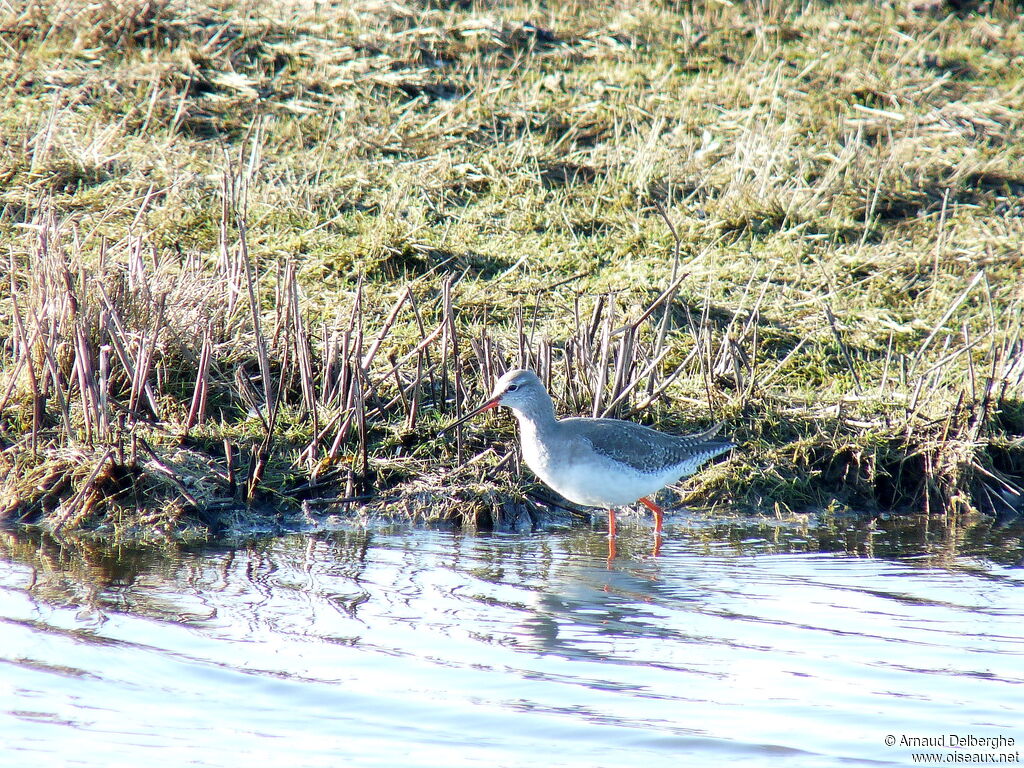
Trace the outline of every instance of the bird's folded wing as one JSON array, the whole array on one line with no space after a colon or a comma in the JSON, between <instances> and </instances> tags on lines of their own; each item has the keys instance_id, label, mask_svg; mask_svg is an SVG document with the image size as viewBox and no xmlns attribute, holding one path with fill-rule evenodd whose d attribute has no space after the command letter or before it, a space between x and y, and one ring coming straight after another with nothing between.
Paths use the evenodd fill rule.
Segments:
<instances>
[{"instance_id":1,"label":"bird's folded wing","mask_svg":"<svg viewBox=\"0 0 1024 768\"><path fill-rule=\"evenodd\" d=\"M658 472L687 461L701 462L725 452L734 446L730 441L709 441L721 428L721 423L703 432L686 436L669 435L635 423L609 419L572 419L574 431L579 438L586 441L596 453L642 472Z\"/></svg>"}]
</instances>

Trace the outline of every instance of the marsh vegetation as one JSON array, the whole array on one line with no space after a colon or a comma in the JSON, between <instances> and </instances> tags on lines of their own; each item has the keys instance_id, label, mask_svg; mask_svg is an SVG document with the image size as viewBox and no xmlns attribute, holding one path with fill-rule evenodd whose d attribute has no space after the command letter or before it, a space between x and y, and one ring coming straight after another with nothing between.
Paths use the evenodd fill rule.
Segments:
<instances>
[{"instance_id":1,"label":"marsh vegetation","mask_svg":"<svg viewBox=\"0 0 1024 768\"><path fill-rule=\"evenodd\" d=\"M233 529L353 507L487 525L537 519L559 502L519 471L509 419L485 419L440 442L436 430L475 403L506 365L536 368L565 413L621 416L684 432L724 419L740 450L684 484L684 501L781 514L824 509L1000 516L1020 513L1024 472L1024 141L1024 30L1014 4L994 2L954 14L941 4L845 2L438 3L132 0L126 3L12 1L0 5L0 225L6 286L0 294L0 518L141 537L215 537Z\"/></svg>"}]
</instances>

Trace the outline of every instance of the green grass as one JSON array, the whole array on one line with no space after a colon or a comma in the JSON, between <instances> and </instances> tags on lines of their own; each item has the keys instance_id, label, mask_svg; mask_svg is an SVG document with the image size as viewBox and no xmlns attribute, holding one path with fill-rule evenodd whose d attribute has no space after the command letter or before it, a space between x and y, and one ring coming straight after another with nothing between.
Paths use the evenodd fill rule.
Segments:
<instances>
[{"instance_id":1,"label":"green grass","mask_svg":"<svg viewBox=\"0 0 1024 768\"><path fill-rule=\"evenodd\" d=\"M213 536L256 517L320 510L338 496L414 514L480 520L535 507L537 487L504 457L514 441L509 418L483 420L450 445L433 432L487 389L486 370L540 361L564 413L587 413L595 396L613 401L616 360L628 361L619 389L644 376L615 412L669 430L693 430L722 418L740 449L684 485L686 502L784 513L838 507L1000 515L1019 507L1024 474L1024 345L1022 341L1024 210L1024 31L1010 4L994 2L960 15L866 2L625 4L606 9L573 3L257 5L168 1L109 4L0 5L5 55L0 64L0 231L12 288L0 297L0 516L69 528ZM678 247L679 290L636 323L671 281ZM205 411L188 418L204 358ZM635 348L621 333L601 345L602 333L635 324ZM263 380L279 395L267 413ZM98 383L82 393L80 368ZM251 312L247 271L259 306Z\"/></svg>"}]
</instances>

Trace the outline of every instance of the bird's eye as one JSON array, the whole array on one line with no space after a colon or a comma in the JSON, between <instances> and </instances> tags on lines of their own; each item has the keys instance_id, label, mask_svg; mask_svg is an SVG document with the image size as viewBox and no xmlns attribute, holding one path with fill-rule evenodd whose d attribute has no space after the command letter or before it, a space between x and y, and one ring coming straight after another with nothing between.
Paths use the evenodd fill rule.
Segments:
<instances>
[{"instance_id":1,"label":"bird's eye","mask_svg":"<svg viewBox=\"0 0 1024 768\"><path fill-rule=\"evenodd\" d=\"M511 384L506 387L506 391L516 391L519 387L519 385L515 384Z\"/></svg>"}]
</instances>

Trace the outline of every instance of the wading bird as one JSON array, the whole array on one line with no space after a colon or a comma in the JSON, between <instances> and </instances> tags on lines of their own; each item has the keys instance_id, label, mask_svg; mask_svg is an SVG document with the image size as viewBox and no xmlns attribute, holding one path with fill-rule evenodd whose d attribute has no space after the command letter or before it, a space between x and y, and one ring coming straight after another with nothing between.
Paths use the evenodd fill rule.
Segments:
<instances>
[{"instance_id":1,"label":"wading bird","mask_svg":"<svg viewBox=\"0 0 1024 768\"><path fill-rule=\"evenodd\" d=\"M522 454L526 464L544 483L569 500L580 505L603 508L608 511L608 535L612 542L616 534L615 508L640 501L655 514L655 535L660 539L664 511L647 496L695 472L703 463L735 447L731 441L713 439L722 425L717 425L703 432L686 436L670 435L632 422L606 418L556 418L551 398L538 376L530 370L512 369L499 378L489 398L480 406L443 430L447 431L480 413L499 406L511 407L519 422Z\"/></svg>"}]
</instances>

